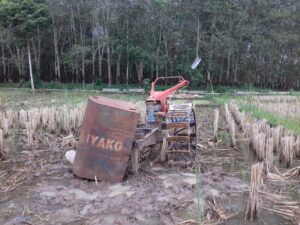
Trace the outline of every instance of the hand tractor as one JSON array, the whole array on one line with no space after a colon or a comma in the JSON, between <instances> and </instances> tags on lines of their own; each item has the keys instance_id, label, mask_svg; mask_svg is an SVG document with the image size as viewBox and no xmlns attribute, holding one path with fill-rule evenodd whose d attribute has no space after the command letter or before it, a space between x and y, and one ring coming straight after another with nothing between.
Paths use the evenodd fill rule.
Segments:
<instances>
[{"instance_id":1,"label":"hand tractor","mask_svg":"<svg viewBox=\"0 0 300 225\"><path fill-rule=\"evenodd\" d=\"M174 104L169 104L169 99L175 91L188 85L189 81L180 76L172 77L161 77L152 82L150 95L146 100L146 116L143 123L139 123L140 119L140 112L137 106L131 103L120 101L98 96L89 97L88 103L82 125L80 131L79 143L73 163L73 172L80 177L95 180L119 182L123 179L126 170L129 166L132 172L139 172L140 152L146 147L161 144L160 161L166 162L171 165L190 166L194 161L197 138L196 119L192 103ZM176 83L176 85L164 91L155 91L156 84L161 81L169 83Z\"/></svg>"}]
</instances>

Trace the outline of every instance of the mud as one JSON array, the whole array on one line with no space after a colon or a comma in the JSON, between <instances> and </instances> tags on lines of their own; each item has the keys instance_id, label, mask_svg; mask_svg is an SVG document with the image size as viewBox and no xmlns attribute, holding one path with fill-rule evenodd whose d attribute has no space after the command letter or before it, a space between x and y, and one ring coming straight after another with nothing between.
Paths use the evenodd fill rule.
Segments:
<instances>
[{"instance_id":1,"label":"mud","mask_svg":"<svg viewBox=\"0 0 300 225\"><path fill-rule=\"evenodd\" d=\"M60 143L59 139L51 140L51 147L42 141L35 149L28 150L22 144L14 146L16 150L12 151L7 160L0 163L1 190L0 195L0 224L95 224L138 225L177 224L183 220L196 219L209 207L208 200L209 196L216 196L222 199L224 207L228 213L237 213L237 215L229 219L226 224L251 224L244 220L244 214L249 184L249 169L254 159L249 150L247 142L240 137L237 149L231 149L229 145L229 137L226 131L224 118L221 113L220 124L219 142L215 144L211 141L213 137L213 107L201 105L196 108L198 128L198 141L205 149L197 151L196 161L200 166L199 180L196 176L196 167L187 169L173 168L159 164L143 164L142 170L138 175L128 174L123 183L119 184L82 180L73 175L69 165L64 159L65 152L73 147L59 148ZM261 217L264 218L251 223L252 224L289 224L278 216L269 214L263 210Z\"/></svg>"}]
</instances>

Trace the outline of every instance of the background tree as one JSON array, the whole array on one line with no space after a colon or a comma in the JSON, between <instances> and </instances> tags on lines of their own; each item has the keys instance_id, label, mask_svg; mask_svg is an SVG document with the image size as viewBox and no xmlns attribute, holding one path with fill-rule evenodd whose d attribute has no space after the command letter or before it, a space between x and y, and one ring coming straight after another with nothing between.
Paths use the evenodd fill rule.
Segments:
<instances>
[{"instance_id":1,"label":"background tree","mask_svg":"<svg viewBox=\"0 0 300 225\"><path fill-rule=\"evenodd\" d=\"M31 43L34 50L35 59L36 67L36 72L39 73L40 71L40 60L41 36L40 29L47 25L48 21L48 7L44 4L38 1L28 0L13 0L9 1L2 1L0 7L0 15L3 28L4 26L16 39L16 41L27 45L27 52L28 60L29 72L31 83L32 91L34 91L34 85L32 68L31 49Z\"/></svg>"},{"instance_id":2,"label":"background tree","mask_svg":"<svg viewBox=\"0 0 300 225\"><path fill-rule=\"evenodd\" d=\"M0 0L1 31L0 36L0 82L5 82L27 80L30 76L30 63L38 77L44 81L70 82L119 84L124 83L141 83L145 78L154 79L159 76L182 75L191 80L194 87L217 85L250 85L281 89L300 88L300 12L300 4L298 0L252 0L186 0L73 0ZM202 60L202 65L193 71L190 67L198 53Z\"/></svg>"}]
</instances>

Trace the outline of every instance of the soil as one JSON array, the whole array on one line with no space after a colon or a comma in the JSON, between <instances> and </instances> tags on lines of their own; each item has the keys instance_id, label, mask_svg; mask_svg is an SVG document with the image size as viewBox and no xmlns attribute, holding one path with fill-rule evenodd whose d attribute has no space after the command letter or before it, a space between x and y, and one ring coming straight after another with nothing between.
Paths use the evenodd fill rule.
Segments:
<instances>
[{"instance_id":1,"label":"soil","mask_svg":"<svg viewBox=\"0 0 300 225\"><path fill-rule=\"evenodd\" d=\"M128 174L123 183L115 184L104 182L98 182L80 179L73 175L71 167L64 158L65 152L75 146L60 147L62 138L42 137L37 145L28 149L24 141L16 145L14 140L7 141L6 145L9 153L4 161L0 162L0 224L69 224L138 225L177 224L185 220L198 219L202 214L206 215L210 207L209 201L212 196L222 200L226 215L237 214L228 220L225 224L249 224L244 219L245 206L247 202L249 185L249 171L254 158L249 151L247 141L241 136L238 141L237 149L232 149L229 145L230 140L227 132L223 114L220 115L219 134L219 142L213 142L213 107L208 105L197 105L196 110L198 129L198 141L203 148L197 150L196 164L200 166L200 173L197 179L196 167L184 169L158 164L145 164L138 175ZM289 224L278 216L269 214L263 210L261 215L262 219L256 221L251 224Z\"/></svg>"}]
</instances>

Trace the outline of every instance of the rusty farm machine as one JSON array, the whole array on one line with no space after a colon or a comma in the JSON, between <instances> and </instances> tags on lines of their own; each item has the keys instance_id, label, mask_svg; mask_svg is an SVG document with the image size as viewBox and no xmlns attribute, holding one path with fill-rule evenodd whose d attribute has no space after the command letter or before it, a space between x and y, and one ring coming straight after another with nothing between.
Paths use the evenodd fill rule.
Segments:
<instances>
[{"instance_id":1,"label":"rusty farm machine","mask_svg":"<svg viewBox=\"0 0 300 225\"><path fill-rule=\"evenodd\" d=\"M160 161L165 162L171 165L189 166L193 163L195 156L195 149L197 138L196 119L192 103L173 104L169 104L169 97L176 91L188 85L189 81L180 76L174 77L165 77L157 78L151 85L150 96L145 100L146 108L146 116L143 123L139 123L140 115L139 108L134 104L98 96L89 97L87 106L80 132L79 143L73 163L73 172L78 176L84 178L117 182L122 181L127 168L130 167L132 172L137 172L139 169L140 153L145 147L154 145L161 144ZM171 83L175 83L173 87L163 91L155 91L156 84L161 81Z\"/></svg>"}]
</instances>

